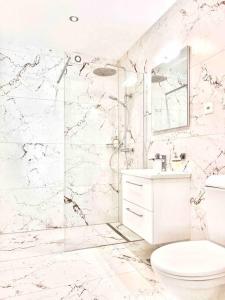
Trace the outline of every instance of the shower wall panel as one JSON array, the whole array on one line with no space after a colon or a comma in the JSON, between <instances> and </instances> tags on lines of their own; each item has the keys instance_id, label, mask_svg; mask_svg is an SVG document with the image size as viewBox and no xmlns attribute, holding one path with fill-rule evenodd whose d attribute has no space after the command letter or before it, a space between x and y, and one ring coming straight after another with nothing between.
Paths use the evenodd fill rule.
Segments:
<instances>
[{"instance_id":1,"label":"shower wall panel","mask_svg":"<svg viewBox=\"0 0 225 300\"><path fill-rule=\"evenodd\" d=\"M67 74L65 78L65 226L69 227L114 222L118 220L118 150L113 147L112 143L118 136L118 72L115 76L101 77L93 74L93 70L101 65L101 60L98 64L94 63L74 64L68 67Z\"/></svg>"},{"instance_id":2,"label":"shower wall panel","mask_svg":"<svg viewBox=\"0 0 225 300\"><path fill-rule=\"evenodd\" d=\"M64 152L64 137L63 133L64 123L64 87L63 82L58 86L56 82L64 64L64 55L58 55L51 50L23 49L9 48L0 49L0 171L0 209L1 213L0 222L0 233L12 233L62 227L64 220L63 216Z\"/></svg>"}]
</instances>

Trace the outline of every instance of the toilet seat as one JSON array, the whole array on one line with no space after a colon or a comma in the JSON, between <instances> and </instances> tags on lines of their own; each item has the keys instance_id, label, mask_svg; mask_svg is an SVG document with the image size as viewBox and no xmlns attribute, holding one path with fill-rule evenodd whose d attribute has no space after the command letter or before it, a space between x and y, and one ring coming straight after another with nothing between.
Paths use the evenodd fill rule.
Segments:
<instances>
[{"instance_id":1,"label":"toilet seat","mask_svg":"<svg viewBox=\"0 0 225 300\"><path fill-rule=\"evenodd\" d=\"M223 277L225 276L225 248L209 241L202 240L204 241L190 241L173 243L159 248L153 252L151 257L151 261L153 268L156 268L158 272L165 274L165 276L176 278L182 280L208 280Z\"/></svg>"}]
</instances>

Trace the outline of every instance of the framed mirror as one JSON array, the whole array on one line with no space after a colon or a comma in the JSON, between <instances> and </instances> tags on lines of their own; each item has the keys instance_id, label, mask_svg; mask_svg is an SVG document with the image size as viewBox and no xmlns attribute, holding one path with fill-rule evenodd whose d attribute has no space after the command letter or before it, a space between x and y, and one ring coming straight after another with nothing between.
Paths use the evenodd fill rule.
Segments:
<instances>
[{"instance_id":1,"label":"framed mirror","mask_svg":"<svg viewBox=\"0 0 225 300\"><path fill-rule=\"evenodd\" d=\"M152 132L160 132L189 126L189 67L190 47L188 46L181 50L177 57L170 61L161 64L152 69L151 78L151 99L152 121Z\"/></svg>"}]
</instances>

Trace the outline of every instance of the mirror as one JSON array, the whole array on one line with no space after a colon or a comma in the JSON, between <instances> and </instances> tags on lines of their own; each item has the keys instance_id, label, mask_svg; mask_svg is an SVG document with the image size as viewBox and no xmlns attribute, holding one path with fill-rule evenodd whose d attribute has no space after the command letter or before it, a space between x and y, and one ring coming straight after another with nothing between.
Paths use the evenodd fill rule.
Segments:
<instances>
[{"instance_id":1,"label":"mirror","mask_svg":"<svg viewBox=\"0 0 225 300\"><path fill-rule=\"evenodd\" d=\"M152 128L153 132L157 132L189 126L189 57L190 47L184 47L176 58L168 62L163 63L152 69L151 80L151 92L152 114Z\"/></svg>"}]
</instances>

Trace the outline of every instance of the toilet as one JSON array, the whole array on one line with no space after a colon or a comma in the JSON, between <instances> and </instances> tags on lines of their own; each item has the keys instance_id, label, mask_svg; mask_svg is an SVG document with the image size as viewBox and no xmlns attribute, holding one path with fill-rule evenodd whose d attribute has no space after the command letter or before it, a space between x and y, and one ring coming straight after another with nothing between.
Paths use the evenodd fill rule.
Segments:
<instances>
[{"instance_id":1,"label":"toilet","mask_svg":"<svg viewBox=\"0 0 225 300\"><path fill-rule=\"evenodd\" d=\"M206 180L205 189L205 195L206 217L208 233L208 240L175 242L161 247L154 251L151 256L151 264L157 276L166 289L169 297L173 300L225 300L225 175L213 175Z\"/></svg>"}]
</instances>

